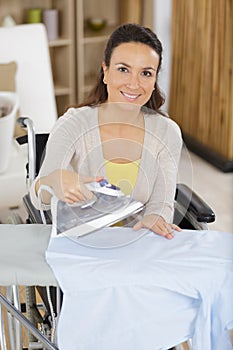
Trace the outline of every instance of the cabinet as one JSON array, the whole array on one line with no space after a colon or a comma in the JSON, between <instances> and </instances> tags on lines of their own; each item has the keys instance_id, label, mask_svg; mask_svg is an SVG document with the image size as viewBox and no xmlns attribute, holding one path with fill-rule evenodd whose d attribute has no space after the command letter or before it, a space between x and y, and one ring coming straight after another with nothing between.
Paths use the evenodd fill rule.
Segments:
<instances>
[{"instance_id":1,"label":"cabinet","mask_svg":"<svg viewBox=\"0 0 233 350\"><path fill-rule=\"evenodd\" d=\"M76 66L77 70L77 101L80 103L93 85L95 79L99 72L101 63L103 58L103 53L106 42L112 31L120 24L129 21L141 23L150 27L153 25L153 0L101 0L97 1L93 0L76 0L76 58L77 62ZM87 20L90 18L100 18L105 19L106 25L103 29L96 31L89 28Z\"/></svg>"},{"instance_id":2,"label":"cabinet","mask_svg":"<svg viewBox=\"0 0 233 350\"><path fill-rule=\"evenodd\" d=\"M54 82L55 94L56 98L58 115L63 114L66 108L71 104L75 103L75 48L75 29L74 6L74 0L24 0L20 1L16 0L1 0L0 5L0 22L2 23L4 17L8 15L12 16L17 24L26 23L26 16L29 8L41 8L42 10L47 9L54 8L58 10L58 27L59 35L57 39L49 42L49 46L51 61Z\"/></svg>"}]
</instances>

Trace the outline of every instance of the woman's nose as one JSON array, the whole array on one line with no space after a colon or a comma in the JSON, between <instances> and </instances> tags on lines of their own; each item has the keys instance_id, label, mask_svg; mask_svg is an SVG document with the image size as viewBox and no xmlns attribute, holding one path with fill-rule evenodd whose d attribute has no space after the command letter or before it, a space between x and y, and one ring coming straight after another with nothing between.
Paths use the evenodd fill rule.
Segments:
<instances>
[{"instance_id":1,"label":"woman's nose","mask_svg":"<svg viewBox=\"0 0 233 350\"><path fill-rule=\"evenodd\" d=\"M137 74L131 74L127 83L127 86L132 89L136 89L139 88L140 84L139 79Z\"/></svg>"}]
</instances>

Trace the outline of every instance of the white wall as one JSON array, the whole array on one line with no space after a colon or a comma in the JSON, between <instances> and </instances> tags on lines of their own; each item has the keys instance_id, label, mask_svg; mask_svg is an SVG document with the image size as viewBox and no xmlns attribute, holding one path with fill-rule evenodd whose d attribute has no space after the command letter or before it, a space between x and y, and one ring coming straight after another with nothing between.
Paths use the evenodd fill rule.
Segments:
<instances>
[{"instance_id":1,"label":"white wall","mask_svg":"<svg viewBox=\"0 0 233 350\"><path fill-rule=\"evenodd\" d=\"M160 87L166 96L166 102L163 108L166 112L168 107L169 93L170 82L171 60L171 24L172 4L172 0L154 0L154 30L158 37L161 41L164 49L163 56L163 60L158 82Z\"/></svg>"}]
</instances>

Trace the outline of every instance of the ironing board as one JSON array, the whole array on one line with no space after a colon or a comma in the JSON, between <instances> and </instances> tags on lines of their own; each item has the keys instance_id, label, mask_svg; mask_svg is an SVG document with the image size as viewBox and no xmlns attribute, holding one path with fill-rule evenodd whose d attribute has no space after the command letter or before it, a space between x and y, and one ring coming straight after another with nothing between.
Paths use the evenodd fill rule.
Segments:
<instances>
[{"instance_id":1,"label":"ironing board","mask_svg":"<svg viewBox=\"0 0 233 350\"><path fill-rule=\"evenodd\" d=\"M14 285L23 286L56 286L58 285L51 269L45 259L45 252L47 248L51 232L51 228L49 225L33 224L12 225L0 224L0 286L5 287ZM0 293L0 301L1 305L5 306L9 312L13 315L44 345L46 349L53 350L58 350L57 346L49 341L21 312L17 310L5 296Z\"/></svg>"},{"instance_id":2,"label":"ironing board","mask_svg":"<svg viewBox=\"0 0 233 350\"><path fill-rule=\"evenodd\" d=\"M232 298L233 284L233 234L214 231L184 231L175 233L175 238L169 241L150 232L126 244L124 239L119 241L119 246L107 246L109 237L111 242L111 235L117 233L120 238L128 236L132 238L132 228L107 228L90 235L84 236L81 242L62 236L51 239L51 225L0 225L0 285L5 286L13 284L26 285L59 285L65 294L58 324L58 346L60 350L75 350L78 343L79 349L118 350L165 349L189 338L193 338L193 350L232 350L227 330L233 329L233 302Z\"/></svg>"},{"instance_id":3,"label":"ironing board","mask_svg":"<svg viewBox=\"0 0 233 350\"><path fill-rule=\"evenodd\" d=\"M56 286L57 284L56 279L50 267L45 259L45 252L47 248L51 231L51 225L32 224L28 225L27 224L17 225L0 224L0 286L20 285L31 286L35 285L48 286Z\"/></svg>"}]
</instances>

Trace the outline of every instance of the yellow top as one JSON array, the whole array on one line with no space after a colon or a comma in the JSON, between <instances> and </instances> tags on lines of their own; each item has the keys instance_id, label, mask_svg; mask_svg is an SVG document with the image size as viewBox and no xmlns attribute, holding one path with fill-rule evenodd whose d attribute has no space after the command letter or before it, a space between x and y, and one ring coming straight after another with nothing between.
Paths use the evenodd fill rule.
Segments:
<instances>
[{"instance_id":1,"label":"yellow top","mask_svg":"<svg viewBox=\"0 0 233 350\"><path fill-rule=\"evenodd\" d=\"M135 185L137 180L139 167L140 163L140 159L135 161L126 163L116 163L106 160L105 161L105 165L108 182L120 187L123 193L127 195L131 194Z\"/></svg>"}]
</instances>

